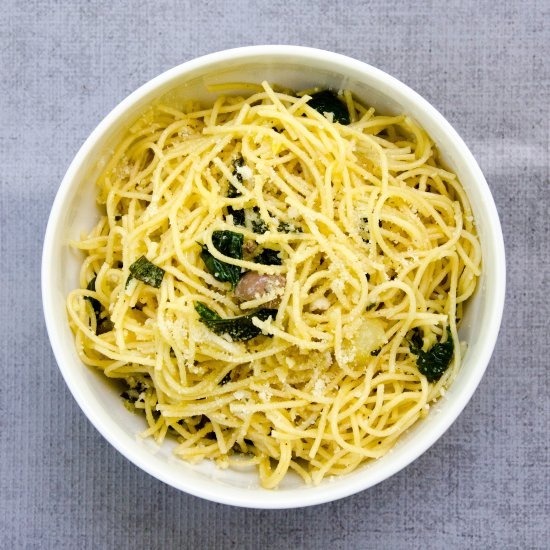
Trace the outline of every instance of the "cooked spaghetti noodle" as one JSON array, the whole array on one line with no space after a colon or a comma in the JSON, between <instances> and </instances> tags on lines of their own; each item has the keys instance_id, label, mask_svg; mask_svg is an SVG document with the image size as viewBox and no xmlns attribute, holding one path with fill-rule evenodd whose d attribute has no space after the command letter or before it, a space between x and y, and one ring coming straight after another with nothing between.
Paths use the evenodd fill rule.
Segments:
<instances>
[{"instance_id":1,"label":"cooked spaghetti noodle","mask_svg":"<svg viewBox=\"0 0 550 550\"><path fill-rule=\"evenodd\" d=\"M451 382L462 360L457 328L465 302L474 292L482 260L469 202L457 177L441 166L436 149L425 131L406 116L379 116L344 91L337 100L346 108L349 124L337 122L333 112L312 107L311 95L277 91L266 83L249 87L250 97L221 95L209 109L192 102L181 106L154 105L124 135L98 181L98 202L104 213L93 230L73 245L86 254L80 274L80 287L68 296L67 307L81 360L128 385L123 397L130 408L143 411L149 428L143 434L162 442L169 434L177 439L176 455L191 462L211 458L222 467L256 464L263 487L275 488L290 469L309 483L318 483L326 476L347 474L367 460L384 456L403 432L423 416ZM236 299L246 276L269 284ZM215 240L221 236L237 237L239 254L230 254ZM437 349L451 361L436 373L428 371ZM217 330L246 317L248 333ZM238 277L236 281L223 278L219 266ZM152 271L139 277L142 266Z\"/></svg>"}]
</instances>

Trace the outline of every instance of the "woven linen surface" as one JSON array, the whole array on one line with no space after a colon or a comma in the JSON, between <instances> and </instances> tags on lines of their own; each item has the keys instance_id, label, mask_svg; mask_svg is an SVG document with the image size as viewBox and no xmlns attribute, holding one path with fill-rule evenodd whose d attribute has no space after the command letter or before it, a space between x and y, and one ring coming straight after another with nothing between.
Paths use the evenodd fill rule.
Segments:
<instances>
[{"instance_id":1,"label":"woven linen surface","mask_svg":"<svg viewBox=\"0 0 550 550\"><path fill-rule=\"evenodd\" d=\"M257 0L253 2L100 1L4 0L0 13L0 206L2 386L0 392L0 548L230 548L243 549L330 548L550 548L549 432L550 414L549 278L550 258L549 202L550 2L455 0L445 2ZM508 277L506 312L495 353L482 383L459 419L428 452L394 477L369 490L337 502L305 509L274 511L244 510L207 502L168 487L138 469L107 444L80 411L60 376L47 338L41 306L40 285L41 248L49 210L63 174L82 142L108 111L130 92L163 70L202 54L237 46L268 43L307 45L343 53L381 68L411 86L438 108L464 138L484 171L501 215L506 246Z\"/></svg>"}]
</instances>

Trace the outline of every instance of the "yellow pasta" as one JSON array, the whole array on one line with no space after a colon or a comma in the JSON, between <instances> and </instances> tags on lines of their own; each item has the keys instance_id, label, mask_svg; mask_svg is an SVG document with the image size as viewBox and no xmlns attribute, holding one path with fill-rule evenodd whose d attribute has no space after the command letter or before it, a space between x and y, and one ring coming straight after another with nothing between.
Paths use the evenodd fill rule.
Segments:
<instances>
[{"instance_id":1,"label":"yellow pasta","mask_svg":"<svg viewBox=\"0 0 550 550\"><path fill-rule=\"evenodd\" d=\"M380 116L345 91L338 99L351 120L339 123L335 113L314 107L310 95L276 89L266 83L245 85L251 96L221 95L209 109L195 102L177 106L155 105L127 131L98 180L98 203L103 213L92 231L73 244L84 253L79 286L67 298L68 315L82 361L125 383L126 406L143 412L148 427L144 433L161 443L167 436L177 439L176 455L191 462L210 458L223 467L256 464L263 487L275 488L291 469L309 483L319 483L325 476L342 475L388 452L402 433L428 413L430 403L438 399L460 368L462 347L456 331L465 303L474 292L481 265L480 248L470 207L457 177L442 166L435 148L426 132L406 116ZM237 235L240 253L230 255L219 239ZM437 371L430 371L436 352L452 361ZM246 281L265 285L246 296ZM242 322L245 333L224 329Z\"/></svg>"}]
</instances>

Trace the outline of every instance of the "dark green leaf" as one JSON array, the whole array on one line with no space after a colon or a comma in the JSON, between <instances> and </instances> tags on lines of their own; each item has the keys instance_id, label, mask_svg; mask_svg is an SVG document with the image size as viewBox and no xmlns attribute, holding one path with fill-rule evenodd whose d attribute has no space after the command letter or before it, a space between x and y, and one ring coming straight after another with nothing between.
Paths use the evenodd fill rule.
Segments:
<instances>
[{"instance_id":1,"label":"dark green leaf","mask_svg":"<svg viewBox=\"0 0 550 550\"><path fill-rule=\"evenodd\" d=\"M91 304L93 308L96 319L96 334L99 335L109 332L114 329L114 325L109 318L100 319L101 314L104 309L101 304L97 299L90 297L85 297ZM93 277L90 281L87 286L87 290L95 291L95 287L96 277Z\"/></svg>"},{"instance_id":2,"label":"dark green leaf","mask_svg":"<svg viewBox=\"0 0 550 550\"><path fill-rule=\"evenodd\" d=\"M374 357L378 356L381 351L381 348L378 348L378 349L371 351L370 355Z\"/></svg>"},{"instance_id":3,"label":"dark green leaf","mask_svg":"<svg viewBox=\"0 0 550 550\"><path fill-rule=\"evenodd\" d=\"M84 298L89 301L94 311L97 320L99 320L99 316L101 312L102 308L101 303L95 298L88 296ZM89 282L87 286L87 290L94 291L96 290L95 284L96 282L96 277L94 276Z\"/></svg>"},{"instance_id":4,"label":"dark green leaf","mask_svg":"<svg viewBox=\"0 0 550 550\"><path fill-rule=\"evenodd\" d=\"M140 394L146 390L146 386L140 382L138 382L132 387L128 387L128 389L119 395L129 403L133 404L140 399Z\"/></svg>"},{"instance_id":5,"label":"dark green leaf","mask_svg":"<svg viewBox=\"0 0 550 550\"><path fill-rule=\"evenodd\" d=\"M323 115L326 113L333 113L333 122L337 122L344 125L350 124L350 116L346 104L333 92L329 90L325 90L312 94L312 99L308 100L308 105L316 110Z\"/></svg>"},{"instance_id":6,"label":"dark green leaf","mask_svg":"<svg viewBox=\"0 0 550 550\"><path fill-rule=\"evenodd\" d=\"M425 352L421 349L422 345L422 339L419 334L419 331L415 331L411 340L410 346L411 352L417 355L417 364L420 372L425 375L429 382L438 381L447 369L453 356L454 346L450 330L447 328L447 341L434 344L430 350Z\"/></svg>"},{"instance_id":7,"label":"dark green leaf","mask_svg":"<svg viewBox=\"0 0 550 550\"><path fill-rule=\"evenodd\" d=\"M243 234L230 231L214 231L212 235L212 242L215 248L226 256L236 259L242 259Z\"/></svg>"},{"instance_id":8,"label":"dark green leaf","mask_svg":"<svg viewBox=\"0 0 550 550\"><path fill-rule=\"evenodd\" d=\"M113 330L114 326L113 322L109 319L108 318L100 321L97 326L96 330L96 334L99 335L109 332Z\"/></svg>"},{"instance_id":9,"label":"dark green leaf","mask_svg":"<svg viewBox=\"0 0 550 550\"><path fill-rule=\"evenodd\" d=\"M201 257L207 269L214 277L216 279L222 282L230 282L233 287L237 285L240 275L240 267L237 273L236 267L219 260L212 255L208 250L207 246L203 245L201 253Z\"/></svg>"},{"instance_id":10,"label":"dark green leaf","mask_svg":"<svg viewBox=\"0 0 550 550\"><path fill-rule=\"evenodd\" d=\"M229 206L227 210L229 215L233 215L233 223L236 225L245 226L245 213L243 209L234 209L233 207ZM238 172L237 168L244 166L244 159L241 157L239 157L233 161L233 175L241 184L243 181L242 175ZM236 189L234 185L229 184L228 192L227 194L228 198L234 198L238 197L242 195L242 193Z\"/></svg>"},{"instance_id":11,"label":"dark green leaf","mask_svg":"<svg viewBox=\"0 0 550 550\"><path fill-rule=\"evenodd\" d=\"M132 277L156 288L160 287L165 271L152 263L144 256L142 256L132 264L129 269ZM129 278L126 284L131 280Z\"/></svg>"},{"instance_id":12,"label":"dark green leaf","mask_svg":"<svg viewBox=\"0 0 550 550\"><path fill-rule=\"evenodd\" d=\"M258 234L264 234L268 229L267 225L264 221L260 219L261 220L253 220L252 223L252 231Z\"/></svg>"},{"instance_id":13,"label":"dark green leaf","mask_svg":"<svg viewBox=\"0 0 550 550\"><path fill-rule=\"evenodd\" d=\"M200 316L203 322L210 321L217 321L222 319L214 310L210 309L207 305L202 302L195 302L195 309Z\"/></svg>"},{"instance_id":14,"label":"dark green leaf","mask_svg":"<svg viewBox=\"0 0 550 550\"><path fill-rule=\"evenodd\" d=\"M219 335L226 334L230 336L233 341L246 341L260 334L261 330L253 324L252 319L256 318L261 321L265 321L270 317L275 318L278 310L265 308L244 316L233 318L223 319L202 302L195 302L195 308L200 317L202 322L213 332Z\"/></svg>"},{"instance_id":15,"label":"dark green leaf","mask_svg":"<svg viewBox=\"0 0 550 550\"><path fill-rule=\"evenodd\" d=\"M423 341L421 333L421 330L417 327L416 327L412 329L412 336L410 341L412 345L411 350L413 353L417 354L415 350L422 350L423 345Z\"/></svg>"},{"instance_id":16,"label":"dark green leaf","mask_svg":"<svg viewBox=\"0 0 550 550\"><path fill-rule=\"evenodd\" d=\"M224 385L227 383L231 382L231 371L230 371L222 378L218 384L219 385L223 386Z\"/></svg>"},{"instance_id":17,"label":"dark green leaf","mask_svg":"<svg viewBox=\"0 0 550 550\"><path fill-rule=\"evenodd\" d=\"M264 265L282 265L282 260L280 257L280 252L276 250L266 248L254 258L254 262Z\"/></svg>"},{"instance_id":18,"label":"dark green leaf","mask_svg":"<svg viewBox=\"0 0 550 550\"><path fill-rule=\"evenodd\" d=\"M236 198L241 196L242 194L234 185L230 183L228 188L227 197L230 198ZM234 172L233 175L235 175L240 182L239 178L243 179L242 178L238 173Z\"/></svg>"},{"instance_id":19,"label":"dark green leaf","mask_svg":"<svg viewBox=\"0 0 550 550\"><path fill-rule=\"evenodd\" d=\"M366 311L371 311L373 309L377 306L377 303L372 303L368 305L367 304Z\"/></svg>"},{"instance_id":20,"label":"dark green leaf","mask_svg":"<svg viewBox=\"0 0 550 550\"><path fill-rule=\"evenodd\" d=\"M300 227L296 227L292 224L285 222L280 222L278 228L277 227L278 232L287 233L301 233L303 232L301 228Z\"/></svg>"},{"instance_id":21,"label":"dark green leaf","mask_svg":"<svg viewBox=\"0 0 550 550\"><path fill-rule=\"evenodd\" d=\"M260 211L258 207L253 207L252 211L253 211L255 215L251 221L251 225L252 231L258 234L263 234L268 231L268 227L260 215Z\"/></svg>"},{"instance_id":22,"label":"dark green leaf","mask_svg":"<svg viewBox=\"0 0 550 550\"><path fill-rule=\"evenodd\" d=\"M228 215L231 215L233 218L233 223L234 225L243 226L245 225L245 213L244 209L234 209L233 207L229 206L227 208Z\"/></svg>"},{"instance_id":23,"label":"dark green leaf","mask_svg":"<svg viewBox=\"0 0 550 550\"><path fill-rule=\"evenodd\" d=\"M209 272L218 280L222 282L230 282L234 288L240 279L241 271L241 267L226 263L215 258L209 251L206 245L202 246L201 257ZM243 234L230 231L214 231L212 235L212 243L217 250L228 257L236 259L242 259L243 240L244 240Z\"/></svg>"},{"instance_id":24,"label":"dark green leaf","mask_svg":"<svg viewBox=\"0 0 550 550\"><path fill-rule=\"evenodd\" d=\"M233 162L233 175L240 183L244 182L242 176L238 170L238 168L242 168L245 164L243 157L239 155ZM235 195L228 194L228 197L233 198L241 195L241 193L236 190L234 186L230 186L233 188Z\"/></svg>"}]
</instances>

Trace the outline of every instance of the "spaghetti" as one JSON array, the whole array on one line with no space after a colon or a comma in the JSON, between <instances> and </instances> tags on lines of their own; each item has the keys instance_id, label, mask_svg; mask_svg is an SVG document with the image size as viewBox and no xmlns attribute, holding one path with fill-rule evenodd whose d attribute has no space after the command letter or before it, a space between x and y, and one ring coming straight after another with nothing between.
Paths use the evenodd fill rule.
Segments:
<instances>
[{"instance_id":1,"label":"spaghetti","mask_svg":"<svg viewBox=\"0 0 550 550\"><path fill-rule=\"evenodd\" d=\"M403 432L421 418L452 381L462 360L457 326L480 273L481 255L469 202L457 177L442 167L428 134L407 116L380 116L354 99L348 91L332 98L340 104L331 110L312 93L296 95L263 85L246 85L252 96L221 95L209 109L192 102L178 108L155 104L124 135L98 181L98 203L104 212L95 228L73 245L85 253L79 288L68 295L67 307L79 354L84 362L103 371L107 377L125 380L127 406L144 412L148 427L144 434L162 442L169 434L177 438L176 455L191 462L209 457L223 467L256 464L263 487L275 488L290 469L309 483L318 483L326 476L347 474L367 460L384 456ZM348 120L336 120L343 105Z\"/></svg>"}]
</instances>

